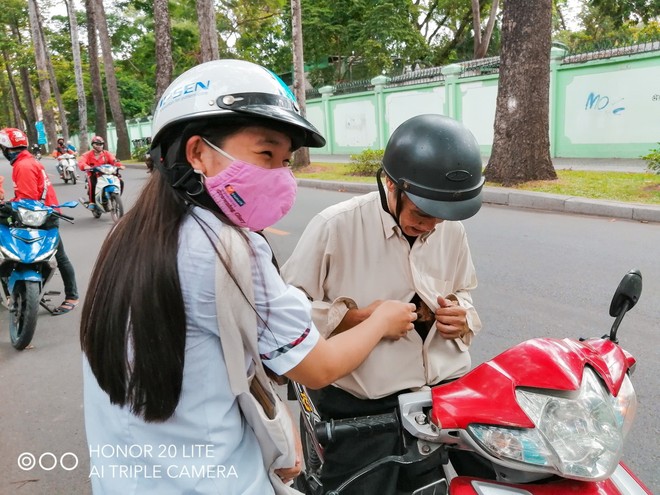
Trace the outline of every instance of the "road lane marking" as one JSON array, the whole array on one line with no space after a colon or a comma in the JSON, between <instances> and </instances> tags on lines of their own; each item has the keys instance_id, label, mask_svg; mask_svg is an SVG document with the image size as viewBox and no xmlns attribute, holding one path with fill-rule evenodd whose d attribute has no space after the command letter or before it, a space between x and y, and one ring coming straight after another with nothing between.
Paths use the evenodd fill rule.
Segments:
<instances>
[{"instance_id":1,"label":"road lane marking","mask_svg":"<svg viewBox=\"0 0 660 495\"><path fill-rule=\"evenodd\" d=\"M273 228L274 227L268 227L264 229L267 232L276 235L284 236L290 234L290 232L285 231Z\"/></svg>"}]
</instances>

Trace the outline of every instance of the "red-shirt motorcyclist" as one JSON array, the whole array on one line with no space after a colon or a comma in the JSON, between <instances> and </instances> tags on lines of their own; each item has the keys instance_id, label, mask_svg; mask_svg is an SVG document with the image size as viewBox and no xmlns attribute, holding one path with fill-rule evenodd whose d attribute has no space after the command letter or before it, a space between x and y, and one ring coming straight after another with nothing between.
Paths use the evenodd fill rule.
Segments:
<instances>
[{"instance_id":1,"label":"red-shirt motorcyclist","mask_svg":"<svg viewBox=\"0 0 660 495\"><path fill-rule=\"evenodd\" d=\"M68 153L70 152L68 148L66 146L63 138L58 138L56 147L52 154L52 155L55 159L63 154Z\"/></svg>"},{"instance_id":2,"label":"red-shirt motorcyclist","mask_svg":"<svg viewBox=\"0 0 660 495\"><path fill-rule=\"evenodd\" d=\"M12 180L14 184L14 197L12 201L23 199L31 199L43 201L45 205L50 206L59 204L55 191L48 177L43 164L34 158L32 154L26 149L19 152L11 163L13 167L12 174Z\"/></svg>"},{"instance_id":3,"label":"red-shirt motorcyclist","mask_svg":"<svg viewBox=\"0 0 660 495\"><path fill-rule=\"evenodd\" d=\"M51 155L52 156L57 159L62 155L72 153L67 147L65 143L63 138L58 138L57 145L55 149ZM58 160L56 167L59 174L62 179L63 177L63 167L60 161Z\"/></svg>"},{"instance_id":4,"label":"red-shirt motorcyclist","mask_svg":"<svg viewBox=\"0 0 660 495\"><path fill-rule=\"evenodd\" d=\"M79 168L87 173L88 179L89 204L94 203L94 195L97 179L97 174L90 171L93 167L106 164L114 165L120 169L125 169L125 166L120 163L113 154L108 151L103 149L104 143L103 137L95 136L91 139L92 149L82 155L78 161Z\"/></svg>"},{"instance_id":5,"label":"red-shirt motorcyclist","mask_svg":"<svg viewBox=\"0 0 660 495\"><path fill-rule=\"evenodd\" d=\"M21 199L31 199L41 201L48 206L53 206L59 204L56 194L44 167L28 150L28 139L23 131L13 128L0 129L0 148L3 154L9 161L12 167L12 178L14 185L14 201ZM55 256L65 289L65 299L59 307L54 310L53 315L63 314L70 311L76 307L79 301L74 269L64 250L63 242L61 237Z\"/></svg>"}]
</instances>

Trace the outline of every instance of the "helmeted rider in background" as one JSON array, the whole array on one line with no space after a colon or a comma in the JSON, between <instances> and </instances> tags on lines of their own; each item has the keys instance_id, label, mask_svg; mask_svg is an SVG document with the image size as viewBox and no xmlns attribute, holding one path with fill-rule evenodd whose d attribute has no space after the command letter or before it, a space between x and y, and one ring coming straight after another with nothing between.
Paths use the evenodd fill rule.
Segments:
<instances>
[{"instance_id":1,"label":"helmeted rider in background","mask_svg":"<svg viewBox=\"0 0 660 495\"><path fill-rule=\"evenodd\" d=\"M4 156L8 159L13 168L12 173L12 178L14 185L14 201L21 199L31 199L41 201L47 206L53 206L59 204L55 191L48 177L44 167L28 150L28 139L24 132L15 128L0 129L0 147ZM76 307L79 301L74 269L65 252L61 235L60 240L55 256L65 289L65 299L52 314L56 315L67 313Z\"/></svg>"},{"instance_id":2,"label":"helmeted rider in background","mask_svg":"<svg viewBox=\"0 0 660 495\"><path fill-rule=\"evenodd\" d=\"M63 138L58 138L56 147L52 154L52 156L56 158L63 154L65 154L69 152L69 151L66 146Z\"/></svg>"},{"instance_id":3,"label":"helmeted rider in background","mask_svg":"<svg viewBox=\"0 0 660 495\"><path fill-rule=\"evenodd\" d=\"M414 303L419 310L415 330L396 342L381 341L358 369L319 392L317 404L323 420L387 413L398 407L398 395L460 377L470 369L469 345L482 326L472 302L471 292L478 284L462 220L472 217L481 208L482 163L478 144L470 131L459 122L440 115L419 115L404 122L393 133L386 146L381 169L377 175L379 191L356 197L327 208L311 220L281 273L285 281L303 290L312 299L314 324L326 338L347 330L369 316L384 298ZM363 443L350 439L326 446L322 475L324 490L333 489L370 462L401 453L397 435L382 432ZM388 466L351 485L346 495L365 494L391 495L396 492L398 481L405 490L406 471L398 466Z\"/></svg>"},{"instance_id":4,"label":"helmeted rider in background","mask_svg":"<svg viewBox=\"0 0 660 495\"><path fill-rule=\"evenodd\" d=\"M97 181L97 174L92 171L93 167L106 164L114 165L120 169L125 169L125 166L121 164L119 160L110 152L104 149L105 140L99 136L94 136L91 141L92 149L81 156L78 161L79 168L87 173L88 194L90 198L86 201L81 198L81 201L87 206L94 203L95 189ZM123 181L120 179L123 191Z\"/></svg>"},{"instance_id":5,"label":"helmeted rider in background","mask_svg":"<svg viewBox=\"0 0 660 495\"><path fill-rule=\"evenodd\" d=\"M56 147L52 154L53 157L57 159L64 154L68 154L69 151L65 143L63 138L58 138ZM56 166L56 167L59 174L62 179L63 176L63 168L59 159Z\"/></svg>"}]
</instances>

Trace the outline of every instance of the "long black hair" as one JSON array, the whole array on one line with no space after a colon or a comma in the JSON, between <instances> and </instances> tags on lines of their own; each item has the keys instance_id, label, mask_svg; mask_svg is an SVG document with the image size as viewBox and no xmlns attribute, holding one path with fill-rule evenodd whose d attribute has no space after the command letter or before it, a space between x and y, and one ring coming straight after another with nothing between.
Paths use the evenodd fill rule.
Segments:
<instances>
[{"instance_id":1,"label":"long black hair","mask_svg":"<svg viewBox=\"0 0 660 495\"><path fill-rule=\"evenodd\" d=\"M185 172L185 144L191 135L201 134L220 145L224 139L246 126L236 124L213 127L196 124L170 132L172 146L161 145L153 159L158 161L137 201L109 234L102 246L92 274L82 313L81 324L81 346L100 387L109 395L111 403L129 407L132 412L150 422L166 421L174 413L181 394L185 353L186 315L177 267L179 229L187 214L195 216L191 206L197 205L207 208L225 223L232 225L204 192L193 195L184 189L173 187L173 182L185 175L189 184L194 177ZM204 229L213 246L209 227ZM202 228L207 227L201 219L196 217Z\"/></svg>"}]
</instances>

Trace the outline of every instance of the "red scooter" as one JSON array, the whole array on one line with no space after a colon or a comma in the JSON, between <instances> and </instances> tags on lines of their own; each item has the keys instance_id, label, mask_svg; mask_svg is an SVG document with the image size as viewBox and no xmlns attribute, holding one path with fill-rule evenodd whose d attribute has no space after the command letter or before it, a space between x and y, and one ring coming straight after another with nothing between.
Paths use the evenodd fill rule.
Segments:
<instances>
[{"instance_id":1,"label":"red scooter","mask_svg":"<svg viewBox=\"0 0 660 495\"><path fill-rule=\"evenodd\" d=\"M636 396L630 379L636 360L618 345L616 334L622 318L638 301L642 287L641 272L632 269L621 281L610 304L610 315L616 318L608 336L580 340L540 338L521 343L477 367L459 379L429 390L399 395L399 408L389 414L323 422L303 386L293 383L301 408L301 424L305 470L296 481L296 488L309 495L339 495L359 479L375 470L398 464L413 483L398 491L403 495L556 495L561 494L606 495L651 494L650 490L620 461L624 440L631 426L637 406ZM356 442L369 442L369 435L386 431L401 436L402 452L371 463L333 491L324 491L320 477L323 460L323 447L340 438L356 437ZM471 458L470 466L479 466L479 474L461 472L451 461L456 451Z\"/></svg>"}]
</instances>

